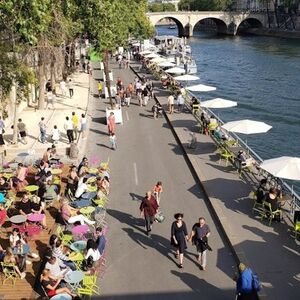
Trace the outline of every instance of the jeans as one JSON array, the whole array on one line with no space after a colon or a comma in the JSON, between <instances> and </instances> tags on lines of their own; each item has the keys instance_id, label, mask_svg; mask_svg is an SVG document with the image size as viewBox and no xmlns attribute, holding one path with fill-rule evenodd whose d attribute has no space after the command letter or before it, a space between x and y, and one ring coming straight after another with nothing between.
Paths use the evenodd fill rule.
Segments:
<instances>
[{"instance_id":1,"label":"jeans","mask_svg":"<svg viewBox=\"0 0 300 300\"><path fill-rule=\"evenodd\" d=\"M74 271L76 270L76 266L74 262L70 261L62 260L63 264L70 268L73 272Z\"/></svg>"},{"instance_id":2,"label":"jeans","mask_svg":"<svg viewBox=\"0 0 300 300\"><path fill-rule=\"evenodd\" d=\"M94 198L97 194L96 192L86 192L82 194L81 197L82 199L86 199L90 200Z\"/></svg>"},{"instance_id":3,"label":"jeans","mask_svg":"<svg viewBox=\"0 0 300 300\"><path fill-rule=\"evenodd\" d=\"M151 227L154 221L154 216L151 216L145 215L145 225L147 233L149 233L151 231Z\"/></svg>"},{"instance_id":4,"label":"jeans","mask_svg":"<svg viewBox=\"0 0 300 300\"><path fill-rule=\"evenodd\" d=\"M200 265L204 268L206 268L207 262L207 250L206 250L202 252L200 252L198 253L200 257Z\"/></svg>"},{"instance_id":5,"label":"jeans","mask_svg":"<svg viewBox=\"0 0 300 300\"><path fill-rule=\"evenodd\" d=\"M69 142L70 143L74 141L74 139L73 130L67 130L67 135Z\"/></svg>"},{"instance_id":6,"label":"jeans","mask_svg":"<svg viewBox=\"0 0 300 300\"><path fill-rule=\"evenodd\" d=\"M45 143L46 139L46 131L44 130L40 130L40 138L42 143Z\"/></svg>"}]
</instances>

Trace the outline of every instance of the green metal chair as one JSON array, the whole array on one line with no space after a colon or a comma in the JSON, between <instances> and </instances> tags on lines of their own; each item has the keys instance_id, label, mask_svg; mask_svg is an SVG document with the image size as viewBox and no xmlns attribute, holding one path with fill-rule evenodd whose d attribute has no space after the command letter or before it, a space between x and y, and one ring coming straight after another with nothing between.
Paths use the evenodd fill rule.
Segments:
<instances>
[{"instance_id":1,"label":"green metal chair","mask_svg":"<svg viewBox=\"0 0 300 300\"><path fill-rule=\"evenodd\" d=\"M90 290L92 290L93 294L100 295L100 290L98 285L97 284L97 279L96 275L85 275L82 282L83 288Z\"/></svg>"},{"instance_id":2,"label":"green metal chair","mask_svg":"<svg viewBox=\"0 0 300 300\"><path fill-rule=\"evenodd\" d=\"M19 277L15 269L15 264L9 263L7 263L1 262L2 271L4 275L4 280L3 278L2 284L5 285L7 281L11 280L13 285L15 285L17 277L18 279Z\"/></svg>"},{"instance_id":3,"label":"green metal chair","mask_svg":"<svg viewBox=\"0 0 300 300\"><path fill-rule=\"evenodd\" d=\"M59 224L57 227L57 234L62 241L62 242L64 245L68 245L71 244L71 243L73 239L73 235L68 233L64 233L63 229Z\"/></svg>"},{"instance_id":4,"label":"green metal chair","mask_svg":"<svg viewBox=\"0 0 300 300\"><path fill-rule=\"evenodd\" d=\"M264 214L261 216L269 220L269 226L270 226L273 219L274 219L278 214L281 220L282 218L282 210L280 209L278 209L274 211L272 211L271 203L264 201L263 204L264 209Z\"/></svg>"},{"instance_id":5,"label":"green metal chair","mask_svg":"<svg viewBox=\"0 0 300 300\"><path fill-rule=\"evenodd\" d=\"M294 225L295 235L295 239L297 239L297 235L300 230L300 221L296 221Z\"/></svg>"},{"instance_id":6,"label":"green metal chair","mask_svg":"<svg viewBox=\"0 0 300 300\"><path fill-rule=\"evenodd\" d=\"M233 154L232 154L227 150L225 148L221 148L219 151L220 158L219 163L219 165L224 158L225 162L225 166L227 166L230 159L230 162L233 158Z\"/></svg>"}]
</instances>

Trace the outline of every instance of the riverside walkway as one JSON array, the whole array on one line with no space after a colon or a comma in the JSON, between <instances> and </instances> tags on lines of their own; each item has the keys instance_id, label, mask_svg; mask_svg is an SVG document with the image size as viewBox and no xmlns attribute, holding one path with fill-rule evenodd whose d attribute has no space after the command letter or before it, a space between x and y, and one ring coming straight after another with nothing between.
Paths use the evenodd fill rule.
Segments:
<instances>
[{"instance_id":1,"label":"riverside walkway","mask_svg":"<svg viewBox=\"0 0 300 300\"><path fill-rule=\"evenodd\" d=\"M288 219L284 218L283 222L279 224L275 222L271 226L267 226L266 222L256 218L252 211L253 201L248 195L256 188L246 176L239 177L237 171L232 165L224 166L224 162L219 165L219 157L216 146L209 136L200 135L196 120L189 110L185 109L183 113L167 114L167 118L176 136L188 159L201 182L213 208L214 209L239 260L245 262L259 275L264 287L260 294L260 299L297 299L300 290L299 243L292 238L293 230ZM154 80L157 99L167 112L167 101L168 91L161 90L161 84L148 74L141 74ZM190 138L190 132L196 132L198 142L197 149L191 150L187 148ZM134 70L139 72L139 64L131 64ZM174 144L174 151L179 151L180 147Z\"/></svg>"}]
</instances>

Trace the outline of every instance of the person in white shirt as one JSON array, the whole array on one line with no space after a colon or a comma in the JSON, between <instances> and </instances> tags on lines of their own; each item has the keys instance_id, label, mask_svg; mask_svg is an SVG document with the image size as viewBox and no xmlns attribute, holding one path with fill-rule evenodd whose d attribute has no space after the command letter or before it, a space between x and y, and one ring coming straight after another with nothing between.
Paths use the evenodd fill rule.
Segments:
<instances>
[{"instance_id":1,"label":"person in white shirt","mask_svg":"<svg viewBox=\"0 0 300 300\"><path fill-rule=\"evenodd\" d=\"M48 109L48 106L51 105L53 110L54 108L54 104L55 96L52 91L48 91L46 95L47 101L46 109Z\"/></svg>"},{"instance_id":2,"label":"person in white shirt","mask_svg":"<svg viewBox=\"0 0 300 300\"><path fill-rule=\"evenodd\" d=\"M57 129L57 125L54 125L54 127L52 131L52 140L54 144L58 144L57 143L60 139L60 132L58 128Z\"/></svg>"},{"instance_id":3,"label":"person in white shirt","mask_svg":"<svg viewBox=\"0 0 300 300\"><path fill-rule=\"evenodd\" d=\"M179 114L181 112L182 112L183 107L184 103L184 98L180 92L177 97L177 105Z\"/></svg>"},{"instance_id":4,"label":"person in white shirt","mask_svg":"<svg viewBox=\"0 0 300 300\"><path fill-rule=\"evenodd\" d=\"M51 256L48 260L45 266L45 268L49 270L50 271L50 275L59 278L64 278L64 276L68 273L72 272L72 270L65 265L64 265L60 259L55 257L56 256Z\"/></svg>"},{"instance_id":5,"label":"person in white shirt","mask_svg":"<svg viewBox=\"0 0 300 300\"><path fill-rule=\"evenodd\" d=\"M87 124L87 120L85 114L83 114L81 115L80 126L81 124L80 128L81 127L80 129L82 134L82 138L86 138Z\"/></svg>"},{"instance_id":6,"label":"person in white shirt","mask_svg":"<svg viewBox=\"0 0 300 300\"><path fill-rule=\"evenodd\" d=\"M92 257L93 262L94 262L98 261L101 257L101 255L98 249L98 245L97 244L93 239L89 239L87 242L86 252L85 257L85 259L89 259L87 258Z\"/></svg>"},{"instance_id":7,"label":"person in white shirt","mask_svg":"<svg viewBox=\"0 0 300 300\"><path fill-rule=\"evenodd\" d=\"M81 183L79 181L77 189L75 193L75 197L79 199L79 198L86 199L91 199L95 197L97 193L95 192L88 192L88 187L86 183L88 179L89 178L84 177Z\"/></svg>"},{"instance_id":8,"label":"person in white shirt","mask_svg":"<svg viewBox=\"0 0 300 300\"><path fill-rule=\"evenodd\" d=\"M174 112L174 97L171 93L171 95L169 95L168 100L169 114L175 113Z\"/></svg>"},{"instance_id":9,"label":"person in white shirt","mask_svg":"<svg viewBox=\"0 0 300 300\"><path fill-rule=\"evenodd\" d=\"M60 87L61 93L65 98L67 90L66 87L66 83L63 79L60 83Z\"/></svg>"},{"instance_id":10,"label":"person in white shirt","mask_svg":"<svg viewBox=\"0 0 300 300\"><path fill-rule=\"evenodd\" d=\"M73 130L74 130L73 126L73 122L68 118L70 117L66 117L66 120L64 124L64 128L66 131L69 142L70 143L72 143L74 140L74 135Z\"/></svg>"}]
</instances>

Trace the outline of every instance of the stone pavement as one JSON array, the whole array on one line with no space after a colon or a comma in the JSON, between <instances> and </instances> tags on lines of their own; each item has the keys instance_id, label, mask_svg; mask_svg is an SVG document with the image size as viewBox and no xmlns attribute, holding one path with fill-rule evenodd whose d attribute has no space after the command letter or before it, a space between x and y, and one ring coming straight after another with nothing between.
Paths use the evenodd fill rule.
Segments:
<instances>
[{"instance_id":1,"label":"stone pavement","mask_svg":"<svg viewBox=\"0 0 300 300\"><path fill-rule=\"evenodd\" d=\"M27 144L23 144L20 140L17 145L13 145L8 142L12 139L13 130L11 128L11 124L6 124L5 132L6 132L4 136L6 143L5 147L7 155L4 159L4 161L9 161L16 158L19 162L20 161L29 156L26 154L30 153L31 159L37 158L36 155L42 154L46 148L52 145L51 138L51 133L54 126L56 124L61 134L61 140L56 145L58 154L62 156L66 156L66 149L69 147L66 132L63 127L66 115L67 116L71 117L72 112L75 111L80 120L81 114L86 112L89 98L89 75L81 72L76 72L69 77L73 80L74 90L74 95L71 99L67 90L67 97L60 94L59 84L57 84L56 90L58 94L53 110L51 105L48 109L40 110L36 110L33 108L25 108L17 117L21 118L26 125L27 131ZM47 141L44 145L38 141L39 134L39 129L38 124L42 116L44 117L47 125ZM81 137L79 140L79 148L81 148Z\"/></svg>"},{"instance_id":2,"label":"stone pavement","mask_svg":"<svg viewBox=\"0 0 300 300\"><path fill-rule=\"evenodd\" d=\"M299 295L300 278L299 259L299 242L292 238L292 228L288 218L284 218L283 224L274 223L270 226L256 217L252 212L253 200L248 196L255 187L247 176L239 177L236 169L230 165L225 167L224 162L219 163L219 156L215 145L210 137L200 134L197 122L188 109L181 113L167 114L167 118L183 148L205 191L239 260L245 262L259 275L264 287L260 294L261 299L296 299ZM155 82L157 99L167 111L167 92L162 90L160 82ZM190 132L196 132L198 144L196 150L190 150L187 146L190 140ZM134 70L139 71L139 64L132 64Z\"/></svg>"}]
</instances>

